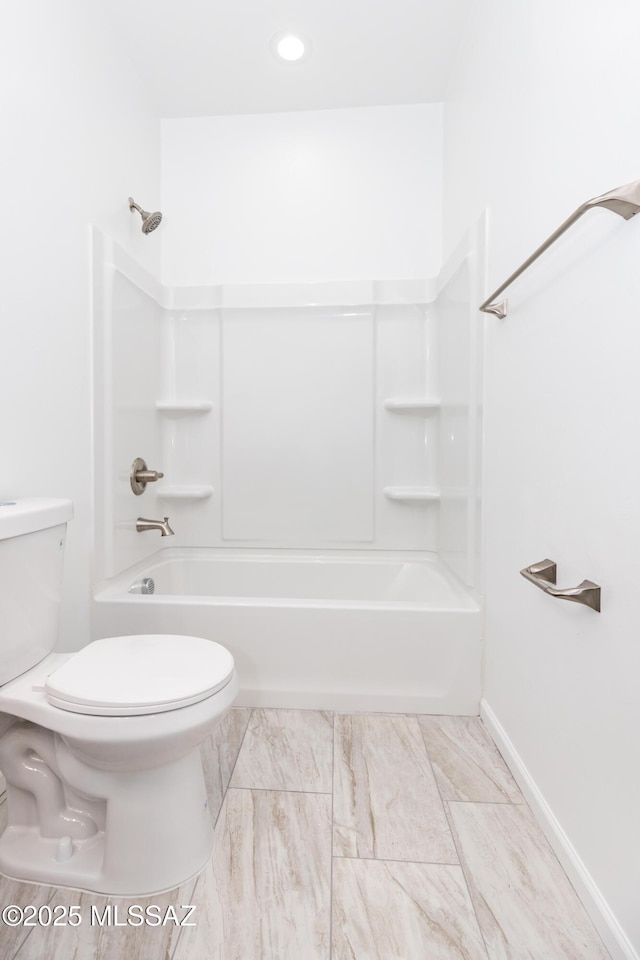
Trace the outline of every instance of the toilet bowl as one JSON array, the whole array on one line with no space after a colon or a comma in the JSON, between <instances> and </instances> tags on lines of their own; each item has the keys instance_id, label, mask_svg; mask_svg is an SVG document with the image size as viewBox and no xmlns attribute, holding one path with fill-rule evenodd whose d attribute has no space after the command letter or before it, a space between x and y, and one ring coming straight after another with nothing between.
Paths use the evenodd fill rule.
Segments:
<instances>
[{"instance_id":1,"label":"toilet bowl","mask_svg":"<svg viewBox=\"0 0 640 960\"><path fill-rule=\"evenodd\" d=\"M7 508L0 505L0 691L0 770L7 780L8 824L0 839L0 871L14 878L116 895L147 895L173 888L200 871L211 854L213 836L199 747L233 705L238 685L232 656L223 646L201 638L170 635L142 635L99 639L74 654L54 654L51 627L57 620L57 604L51 604L53 587L59 591L60 556L70 507L69 501L21 501ZM15 601L26 580L30 595ZM42 606L33 592L35 584L42 595ZM25 655L25 647L33 648L31 657ZM16 559L33 561L23 566Z\"/></svg>"}]
</instances>

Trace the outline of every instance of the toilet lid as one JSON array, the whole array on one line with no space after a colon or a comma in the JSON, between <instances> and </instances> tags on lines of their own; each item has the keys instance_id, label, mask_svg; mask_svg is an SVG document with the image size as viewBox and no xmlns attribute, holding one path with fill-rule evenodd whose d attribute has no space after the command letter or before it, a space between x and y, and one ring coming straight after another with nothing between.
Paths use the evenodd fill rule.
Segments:
<instances>
[{"instance_id":1,"label":"toilet lid","mask_svg":"<svg viewBox=\"0 0 640 960\"><path fill-rule=\"evenodd\" d=\"M228 683L234 671L234 658L224 647L212 641L197 637L172 635L136 635L101 639L90 643L48 676L44 688L50 703L56 707L83 714L111 716L129 716L164 712L192 704L209 697Z\"/></svg>"}]
</instances>

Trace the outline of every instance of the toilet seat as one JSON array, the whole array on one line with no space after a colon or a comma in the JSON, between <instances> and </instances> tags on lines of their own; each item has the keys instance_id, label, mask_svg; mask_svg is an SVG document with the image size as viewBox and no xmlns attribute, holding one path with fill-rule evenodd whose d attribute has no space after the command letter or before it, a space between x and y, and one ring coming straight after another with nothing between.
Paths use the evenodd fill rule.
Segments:
<instances>
[{"instance_id":1,"label":"toilet seat","mask_svg":"<svg viewBox=\"0 0 640 960\"><path fill-rule=\"evenodd\" d=\"M222 645L197 637L153 634L106 638L90 643L47 676L43 689L50 704L61 709L86 715L124 717L166 712L196 703L212 695L228 684L234 672L233 656Z\"/></svg>"}]
</instances>

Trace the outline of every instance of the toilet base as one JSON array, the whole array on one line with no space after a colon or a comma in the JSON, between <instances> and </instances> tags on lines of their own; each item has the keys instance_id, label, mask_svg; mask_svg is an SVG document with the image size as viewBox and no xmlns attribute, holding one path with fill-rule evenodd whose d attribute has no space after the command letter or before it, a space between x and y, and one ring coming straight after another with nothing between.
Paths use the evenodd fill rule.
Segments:
<instances>
[{"instance_id":1,"label":"toilet base","mask_svg":"<svg viewBox=\"0 0 640 960\"><path fill-rule=\"evenodd\" d=\"M115 890L111 879L100 876L100 866L103 854L103 834L98 835L89 841L82 841L82 847L74 852L73 876L71 876L64 863L57 862L59 840L41 837L35 828L8 828L4 832L0 841L0 873L11 879L22 882L47 884L63 888L123 897L136 897L157 895L176 888L194 878L204 869L211 855L211 850L190 874L172 882L160 889L119 889Z\"/></svg>"},{"instance_id":2,"label":"toilet base","mask_svg":"<svg viewBox=\"0 0 640 960\"><path fill-rule=\"evenodd\" d=\"M15 879L48 884L119 896L147 896L175 888L195 875L206 865L212 851L213 834L199 748L164 767L122 775L89 768L58 743L58 761L65 780L81 793L106 804L105 829L86 839L42 836L38 825L30 824L23 811L24 795L8 781L8 826L0 838L0 871Z\"/></svg>"}]
</instances>

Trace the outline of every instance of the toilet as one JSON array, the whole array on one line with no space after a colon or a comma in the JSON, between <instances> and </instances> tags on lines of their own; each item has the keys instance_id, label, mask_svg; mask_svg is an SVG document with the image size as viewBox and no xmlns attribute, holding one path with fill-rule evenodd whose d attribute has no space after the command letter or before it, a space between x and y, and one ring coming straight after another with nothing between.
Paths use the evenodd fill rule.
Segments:
<instances>
[{"instance_id":1,"label":"toilet","mask_svg":"<svg viewBox=\"0 0 640 960\"><path fill-rule=\"evenodd\" d=\"M63 554L67 524L73 513L69 500L26 499L0 502L0 770L7 783L8 824L0 839L0 872L17 879L123 896L151 895L177 886L200 871L211 855L213 834L199 747L233 705L239 687L232 657L223 646L203 638L172 635L139 635L98 639L74 654L53 653L57 639Z\"/></svg>"}]
</instances>

